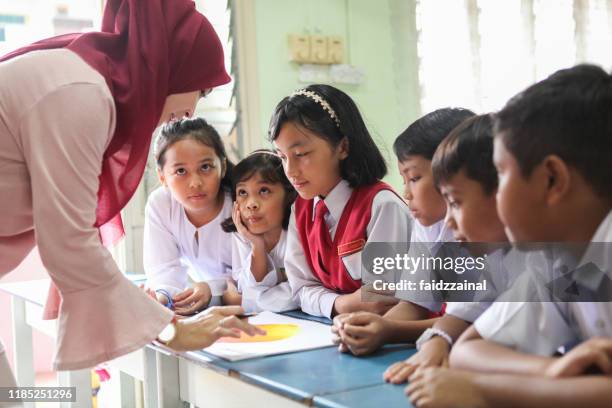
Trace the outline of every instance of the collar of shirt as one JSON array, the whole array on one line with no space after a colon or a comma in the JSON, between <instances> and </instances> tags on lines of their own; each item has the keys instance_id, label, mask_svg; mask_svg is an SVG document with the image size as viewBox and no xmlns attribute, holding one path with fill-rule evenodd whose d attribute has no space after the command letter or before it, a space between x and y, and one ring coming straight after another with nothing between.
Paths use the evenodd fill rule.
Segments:
<instances>
[{"instance_id":1,"label":"collar of shirt","mask_svg":"<svg viewBox=\"0 0 612 408\"><path fill-rule=\"evenodd\" d=\"M600 286L601 282L606 274L610 275L612 268L612 256L610 253L608 245L612 245L612 211L610 211L599 226L591 240L591 244L587 248L577 267L575 278L580 284L593 290L595 290ZM591 262L598 267L599 271L594 271L589 268L579 268Z\"/></svg>"},{"instance_id":2,"label":"collar of shirt","mask_svg":"<svg viewBox=\"0 0 612 408\"><path fill-rule=\"evenodd\" d=\"M329 212L325 217L325 222L331 230L339 220L346 205L352 193L353 189L349 186L348 181L342 179L330 192L324 199L325 204L329 211ZM313 206L312 219L314 222L314 218L316 205L322 198L318 196L313 199Z\"/></svg>"},{"instance_id":3,"label":"collar of shirt","mask_svg":"<svg viewBox=\"0 0 612 408\"><path fill-rule=\"evenodd\" d=\"M187 232L195 238L195 232L220 223L224 220L218 220L218 218L223 217L224 211L227 204L231 202L231 197L229 193L225 192L224 195L224 201L217 215L211 220L207 223L199 227L195 227L195 225L191 222L187 216L185 208L179 203L181 210L181 214L184 220L184 224Z\"/></svg>"}]
</instances>

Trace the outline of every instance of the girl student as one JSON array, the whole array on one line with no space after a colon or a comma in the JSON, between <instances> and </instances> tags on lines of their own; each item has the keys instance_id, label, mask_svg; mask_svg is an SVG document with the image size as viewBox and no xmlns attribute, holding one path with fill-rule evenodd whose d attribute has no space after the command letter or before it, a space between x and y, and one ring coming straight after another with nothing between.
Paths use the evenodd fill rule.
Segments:
<instances>
[{"instance_id":1,"label":"girl student","mask_svg":"<svg viewBox=\"0 0 612 408\"><path fill-rule=\"evenodd\" d=\"M317 316L333 317L337 314L365 310L383 314L398 301L392 299L364 302L362 297L367 291L362 289L361 252L367 242L409 242L411 221L408 209L402 199L386 184L380 181L387 169L382 155L373 140L353 100L340 90L328 85L310 85L281 100L273 113L269 130L269 137L282 160L285 173L299 195L293 207L289 223L285 266L289 283L304 312Z\"/></svg>"},{"instance_id":2,"label":"girl student","mask_svg":"<svg viewBox=\"0 0 612 408\"><path fill-rule=\"evenodd\" d=\"M180 315L191 315L210 305L221 303L221 297L227 286L226 280L231 277L231 237L222 230L221 222L232 215L232 200L229 192L233 165L228 159L218 132L202 118L173 120L164 126L155 141L154 148L158 176L162 186L151 193L146 204L144 232L144 266L148 281L147 286L155 291L158 300ZM195 282L188 288L188 275Z\"/></svg>"},{"instance_id":3,"label":"girl student","mask_svg":"<svg viewBox=\"0 0 612 408\"><path fill-rule=\"evenodd\" d=\"M447 227L444 219L447 212L445 199L435 187L431 165L432 159L437 148L452 130L464 120L475 115L472 111L461 108L441 108L427 114L410 124L396 139L393 146L398 162L398 168L404 184L404 198L415 221L412 226L411 246L425 246L424 250L432 250L441 243L454 240L452 231ZM398 292L395 296L403 300L382 317L372 313L344 314L335 317L332 332L334 336L334 342L338 344L341 351L348 351L356 355L364 355L373 352L386 343L414 341L427 329L436 323L433 319L442 309L442 301L425 301L422 294L412 295L408 292ZM422 307L432 311L429 316L414 313Z\"/></svg>"},{"instance_id":4,"label":"girl student","mask_svg":"<svg viewBox=\"0 0 612 408\"><path fill-rule=\"evenodd\" d=\"M232 274L241 295L241 303L246 312L256 312L267 310L278 312L296 309L299 305L288 284L284 266L284 260L291 207L297 194L284 173L281 160L273 151L262 149L253 152L235 166L232 177L232 197L234 201L232 216L221 225L225 232L234 232L232 239ZM225 299L232 298L238 302L229 299L227 303L240 303L239 295L235 292L226 294Z\"/></svg>"}]
</instances>

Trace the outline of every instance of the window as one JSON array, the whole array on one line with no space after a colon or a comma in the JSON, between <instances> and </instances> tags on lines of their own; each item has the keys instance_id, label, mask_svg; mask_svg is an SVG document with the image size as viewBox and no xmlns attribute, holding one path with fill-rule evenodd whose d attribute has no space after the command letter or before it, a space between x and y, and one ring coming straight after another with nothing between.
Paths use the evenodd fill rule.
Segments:
<instances>
[{"instance_id":1,"label":"window","mask_svg":"<svg viewBox=\"0 0 612 408\"><path fill-rule=\"evenodd\" d=\"M417 4L417 19L419 60L419 72L422 94L421 104L423 113L447 106L461 106L480 112L494 111L501 108L509 98L536 81L544 78L559 69L569 67L582 62L596 63L608 71L612 65L612 40L611 36L612 18L612 0L605 0L420 0Z\"/></svg>"}]
</instances>

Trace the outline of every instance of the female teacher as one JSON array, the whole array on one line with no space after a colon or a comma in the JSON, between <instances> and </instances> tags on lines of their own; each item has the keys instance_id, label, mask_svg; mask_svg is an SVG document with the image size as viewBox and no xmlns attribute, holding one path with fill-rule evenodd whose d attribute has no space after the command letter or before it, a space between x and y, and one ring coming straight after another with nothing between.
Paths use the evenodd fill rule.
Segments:
<instances>
[{"instance_id":1,"label":"female teacher","mask_svg":"<svg viewBox=\"0 0 612 408\"><path fill-rule=\"evenodd\" d=\"M222 47L210 23L196 11L192 0L107 0L100 32L65 35L41 41L0 58L0 277L13 270L34 246L38 245L41 258L60 296L57 348L54 363L55 370L70 370L90 367L140 348L158 337L177 350L199 349L209 345L221 336L236 335L236 329L255 335L259 330L234 316L242 311L239 307L218 308L190 319L175 321L173 314L148 296L124 277L101 241L110 242L123 234L119 213L136 190L143 173L153 132L158 124L171 118L192 115L198 99L212 88L230 81L224 68ZM10 384L12 378L4 352L0 345L0 383Z\"/></svg>"}]
</instances>

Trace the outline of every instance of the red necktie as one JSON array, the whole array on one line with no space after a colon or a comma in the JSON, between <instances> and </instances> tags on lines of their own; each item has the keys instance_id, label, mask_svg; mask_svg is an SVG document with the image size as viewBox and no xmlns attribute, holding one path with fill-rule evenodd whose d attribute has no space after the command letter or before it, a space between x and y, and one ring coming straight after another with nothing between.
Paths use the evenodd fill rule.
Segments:
<instances>
[{"instance_id":1,"label":"red necktie","mask_svg":"<svg viewBox=\"0 0 612 408\"><path fill-rule=\"evenodd\" d=\"M329 211L325 204L324 200L321 199L315 206L315 217L312 231L314 232L313 243L317 253L317 258L319 265L323 271L327 273L328 269L325 267L326 253L332 248L332 242L328 227L325 221L325 217L329 212Z\"/></svg>"}]
</instances>

